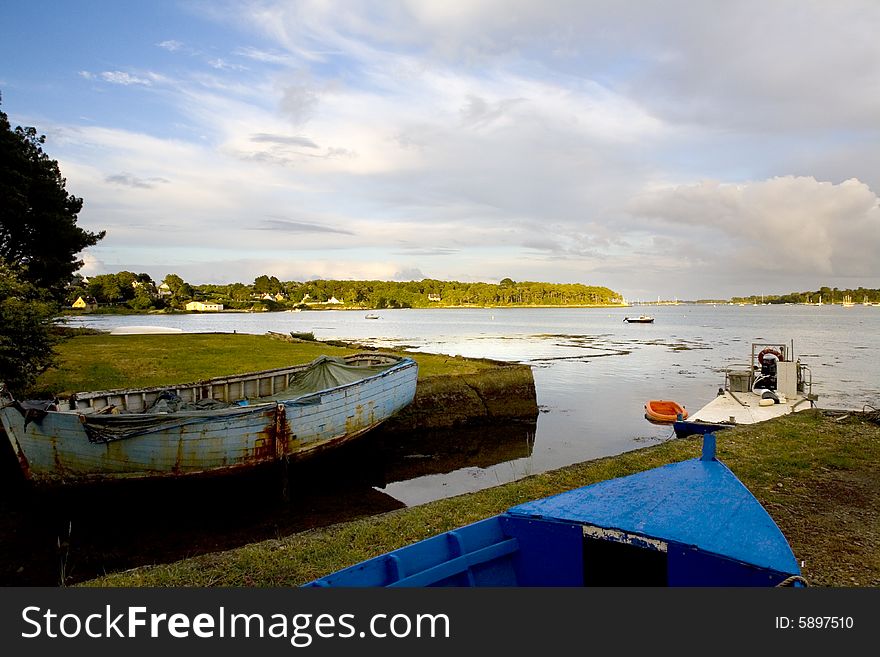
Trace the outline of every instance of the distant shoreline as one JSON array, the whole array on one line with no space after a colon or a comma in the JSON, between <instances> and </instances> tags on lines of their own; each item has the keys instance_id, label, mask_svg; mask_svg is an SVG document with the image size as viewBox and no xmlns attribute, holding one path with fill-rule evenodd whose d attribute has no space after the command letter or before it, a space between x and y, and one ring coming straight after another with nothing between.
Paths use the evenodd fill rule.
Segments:
<instances>
[{"instance_id":1,"label":"distant shoreline","mask_svg":"<svg viewBox=\"0 0 880 657\"><path fill-rule=\"evenodd\" d=\"M632 305L610 304L589 304L529 305L523 304L490 306L467 304L469 305L451 305L425 306L405 308L334 307L314 306L299 309L303 311L317 311L380 312L394 310L438 310L455 309L492 310L532 308L536 309L591 308L632 308ZM75 309L65 309L60 317L73 316L104 315L117 316L159 316L182 315L260 314L287 312L299 312L289 308L274 310L225 309L220 311L197 311L175 310L166 311L148 310L95 310L75 313Z\"/></svg>"}]
</instances>

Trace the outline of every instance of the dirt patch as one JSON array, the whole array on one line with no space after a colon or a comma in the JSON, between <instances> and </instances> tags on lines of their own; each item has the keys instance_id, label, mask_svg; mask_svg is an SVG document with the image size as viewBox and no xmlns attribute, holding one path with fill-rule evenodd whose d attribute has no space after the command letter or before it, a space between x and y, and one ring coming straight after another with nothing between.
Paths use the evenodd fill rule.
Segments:
<instances>
[{"instance_id":1,"label":"dirt patch","mask_svg":"<svg viewBox=\"0 0 880 657\"><path fill-rule=\"evenodd\" d=\"M789 541L795 554L802 562L802 573L813 586L848 586L873 587L880 586L880 471L862 472L828 470L816 473L808 482L789 486L790 490L763 494L775 500L764 503Z\"/></svg>"}]
</instances>

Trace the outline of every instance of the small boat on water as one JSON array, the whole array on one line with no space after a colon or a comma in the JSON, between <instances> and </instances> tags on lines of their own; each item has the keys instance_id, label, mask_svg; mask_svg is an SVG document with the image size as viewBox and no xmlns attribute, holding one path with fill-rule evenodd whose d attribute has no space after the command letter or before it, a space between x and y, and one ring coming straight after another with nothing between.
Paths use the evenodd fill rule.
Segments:
<instances>
[{"instance_id":1,"label":"small boat on water","mask_svg":"<svg viewBox=\"0 0 880 657\"><path fill-rule=\"evenodd\" d=\"M797 562L786 539L766 510L725 465L715 458L715 435L705 435L702 456L515 506L498 515L417 542L309 582L305 587L507 587L662 586L702 586L725 587L805 585Z\"/></svg>"},{"instance_id":2,"label":"small boat on water","mask_svg":"<svg viewBox=\"0 0 880 657\"><path fill-rule=\"evenodd\" d=\"M373 313L369 313L365 315L365 319L369 319L373 320L376 319L380 319L380 315Z\"/></svg>"},{"instance_id":3,"label":"small boat on water","mask_svg":"<svg viewBox=\"0 0 880 657\"><path fill-rule=\"evenodd\" d=\"M115 479L173 477L212 472L223 472L299 457L345 442L369 431L412 402L419 368L411 358L375 353L362 353L341 358L322 356L306 364L170 386L77 393L64 401L18 402L0 385L0 420L26 478L39 483L66 483Z\"/></svg>"},{"instance_id":4,"label":"small boat on water","mask_svg":"<svg viewBox=\"0 0 880 657\"><path fill-rule=\"evenodd\" d=\"M644 406L646 419L656 422L664 422L671 423L677 420L688 418L688 411L681 405L674 401L668 400L649 400Z\"/></svg>"},{"instance_id":5,"label":"small boat on water","mask_svg":"<svg viewBox=\"0 0 880 657\"><path fill-rule=\"evenodd\" d=\"M623 321L627 323L654 323L654 317L650 316L642 315L638 317L625 317Z\"/></svg>"},{"instance_id":6,"label":"small boat on water","mask_svg":"<svg viewBox=\"0 0 880 657\"><path fill-rule=\"evenodd\" d=\"M724 387L719 388L715 398L688 418L674 423L675 434L680 437L698 433L713 432L739 424L752 424L813 407L818 397L812 393L812 380L809 368L794 357L793 345L761 342L752 344L748 368L735 368L725 371Z\"/></svg>"}]
</instances>

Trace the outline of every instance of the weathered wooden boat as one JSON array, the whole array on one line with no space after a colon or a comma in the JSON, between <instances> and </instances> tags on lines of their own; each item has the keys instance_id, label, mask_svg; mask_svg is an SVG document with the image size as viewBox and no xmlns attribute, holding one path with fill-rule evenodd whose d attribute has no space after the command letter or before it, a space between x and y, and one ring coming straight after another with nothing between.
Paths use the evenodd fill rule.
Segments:
<instances>
[{"instance_id":1,"label":"weathered wooden boat","mask_svg":"<svg viewBox=\"0 0 880 657\"><path fill-rule=\"evenodd\" d=\"M0 389L0 421L27 478L39 483L60 483L109 479L168 477L233 470L298 457L342 443L371 430L414 400L418 367L413 359L376 353L362 353L340 358L322 356L307 364L212 379L182 385L76 393L68 401L19 402Z\"/></svg>"},{"instance_id":2,"label":"weathered wooden boat","mask_svg":"<svg viewBox=\"0 0 880 657\"><path fill-rule=\"evenodd\" d=\"M658 422L671 423L681 419L687 419L688 413L685 407L672 400L650 400L644 404L645 414L646 418L654 422Z\"/></svg>"},{"instance_id":3,"label":"weathered wooden boat","mask_svg":"<svg viewBox=\"0 0 880 657\"><path fill-rule=\"evenodd\" d=\"M756 423L813 407L818 397L812 393L811 373L808 367L795 358L793 345L760 342L752 343L749 364L746 368L734 368L726 370L724 384L718 391L714 399L688 418L674 423L674 432L679 437L700 433L712 432L738 425Z\"/></svg>"},{"instance_id":4,"label":"weathered wooden boat","mask_svg":"<svg viewBox=\"0 0 880 657\"><path fill-rule=\"evenodd\" d=\"M654 323L654 317L642 315L638 317L625 317L623 321L627 323Z\"/></svg>"},{"instance_id":5,"label":"weathered wooden boat","mask_svg":"<svg viewBox=\"0 0 880 657\"><path fill-rule=\"evenodd\" d=\"M428 587L439 586L484 587L677 586L761 586L804 585L798 564L784 536L767 512L730 470L715 458L715 434L705 435L702 456L516 506L499 515L420 541L309 582L306 587Z\"/></svg>"}]
</instances>

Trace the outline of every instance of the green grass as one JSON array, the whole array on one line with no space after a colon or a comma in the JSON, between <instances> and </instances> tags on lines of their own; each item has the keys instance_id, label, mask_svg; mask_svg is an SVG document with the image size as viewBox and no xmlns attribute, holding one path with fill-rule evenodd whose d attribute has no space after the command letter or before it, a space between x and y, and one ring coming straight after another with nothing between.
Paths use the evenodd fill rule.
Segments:
<instances>
[{"instance_id":1,"label":"green grass","mask_svg":"<svg viewBox=\"0 0 880 657\"><path fill-rule=\"evenodd\" d=\"M880 426L856 415L840 422L818 411L807 411L761 424L727 430L719 434L718 455L766 507L788 539L797 558L804 561L803 573L813 585L840 586L880 586ZM177 562L118 573L85 584L104 586L294 586L403 545L495 514L513 505L566 490L697 456L700 450L700 438L688 438L564 468L486 490L384 514Z\"/></svg>"},{"instance_id":2,"label":"green grass","mask_svg":"<svg viewBox=\"0 0 880 657\"><path fill-rule=\"evenodd\" d=\"M100 334L75 336L62 341L57 348L57 366L44 373L34 387L34 391L48 391L61 397L74 392L183 383L219 376L242 373L308 362L323 354L335 356L356 353L357 349L311 341L290 342L268 336L238 334L119 335ZM470 373L493 366L493 362L429 354L408 354L419 362L419 378Z\"/></svg>"}]
</instances>

